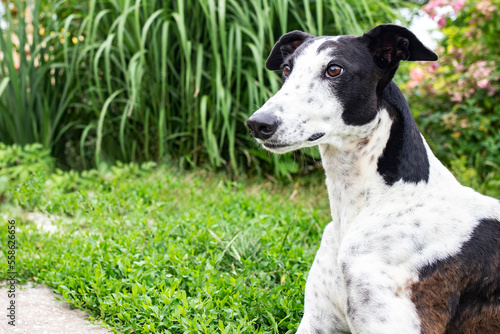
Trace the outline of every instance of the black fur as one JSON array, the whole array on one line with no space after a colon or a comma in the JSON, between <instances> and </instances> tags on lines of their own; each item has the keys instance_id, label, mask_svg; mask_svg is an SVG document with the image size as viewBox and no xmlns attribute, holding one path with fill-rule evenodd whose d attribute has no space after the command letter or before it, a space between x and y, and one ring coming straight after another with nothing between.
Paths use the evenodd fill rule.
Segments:
<instances>
[{"instance_id":1,"label":"black fur","mask_svg":"<svg viewBox=\"0 0 500 334\"><path fill-rule=\"evenodd\" d=\"M401 60L416 61L434 61L439 58L436 54L421 43L420 41L412 32L405 28L397 25L385 24L376 27L362 36L368 41L368 47L375 63L381 70L381 77L377 89L377 93L379 96L386 86L392 79L398 67Z\"/></svg>"},{"instance_id":2,"label":"black fur","mask_svg":"<svg viewBox=\"0 0 500 334\"><path fill-rule=\"evenodd\" d=\"M305 41L309 39L314 37L313 35L299 31L293 31L283 35L274 46L271 52L266 61L266 68L273 71L277 70L282 69L283 61L286 58L290 55L294 53L297 48Z\"/></svg>"},{"instance_id":3,"label":"black fur","mask_svg":"<svg viewBox=\"0 0 500 334\"><path fill-rule=\"evenodd\" d=\"M378 70L374 64L363 40L357 37L350 36L346 36L334 41L326 41L317 48L318 53L330 50L331 63L340 66L345 70L341 76L332 79L325 76L323 71L319 80L326 80L342 105L344 110L342 117L343 121L348 125L363 125L368 123L374 119L377 113L377 100L376 91L369 87L375 87L378 81Z\"/></svg>"},{"instance_id":4,"label":"black fur","mask_svg":"<svg viewBox=\"0 0 500 334\"><path fill-rule=\"evenodd\" d=\"M423 181L428 183L429 173L429 162L425 146L405 98L395 83L391 82L383 91L381 102L381 108L387 102L393 114L394 121L392 125L389 139L382 155L378 161L378 171L384 178L386 184L391 185L400 180L416 183Z\"/></svg>"}]
</instances>

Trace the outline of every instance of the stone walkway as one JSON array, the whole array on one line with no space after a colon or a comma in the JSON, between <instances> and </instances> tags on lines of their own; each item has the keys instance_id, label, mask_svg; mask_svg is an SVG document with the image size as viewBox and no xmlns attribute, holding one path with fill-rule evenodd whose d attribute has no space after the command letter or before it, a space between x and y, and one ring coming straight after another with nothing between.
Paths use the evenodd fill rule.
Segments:
<instances>
[{"instance_id":1,"label":"stone walkway","mask_svg":"<svg viewBox=\"0 0 500 334\"><path fill-rule=\"evenodd\" d=\"M49 288L41 285L34 287L30 284L23 286L17 286L15 296L15 327L8 324L9 318L7 317L9 304L11 299L8 298L6 287L0 288L0 334L20 333L27 334L83 334L92 333L97 334L112 333L112 332L97 325L93 325L87 320L88 314L83 311L75 309L71 310L69 304L55 300L53 291ZM5 286L5 281L0 284Z\"/></svg>"},{"instance_id":2,"label":"stone walkway","mask_svg":"<svg viewBox=\"0 0 500 334\"><path fill-rule=\"evenodd\" d=\"M81 310L76 309L70 310L70 304L56 300L52 289L42 285L33 286L33 284L29 284L22 286L17 285L15 295L15 326L9 325L8 308L12 299L8 297L6 282L0 282L0 334L20 333L27 334L82 334L93 333L97 334L112 333L111 331L97 325L93 325L87 320L88 314ZM32 222L37 225L38 230L47 233L55 233L59 231L58 225L54 224L55 220L59 218L52 215L47 215L36 212L26 213L27 220Z\"/></svg>"}]
</instances>

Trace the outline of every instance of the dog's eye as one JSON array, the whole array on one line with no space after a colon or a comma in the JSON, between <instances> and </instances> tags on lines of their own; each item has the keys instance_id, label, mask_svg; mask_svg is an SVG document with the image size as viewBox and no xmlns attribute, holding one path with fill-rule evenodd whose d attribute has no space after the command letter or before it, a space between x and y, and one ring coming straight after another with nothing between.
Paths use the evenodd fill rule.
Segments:
<instances>
[{"instance_id":1,"label":"dog's eye","mask_svg":"<svg viewBox=\"0 0 500 334\"><path fill-rule=\"evenodd\" d=\"M326 75L331 78L336 77L343 73L343 68L337 65L329 65L326 71Z\"/></svg>"},{"instance_id":2,"label":"dog's eye","mask_svg":"<svg viewBox=\"0 0 500 334\"><path fill-rule=\"evenodd\" d=\"M283 68L283 74L286 78L287 77L290 75L291 71L291 69L289 65L285 65Z\"/></svg>"}]
</instances>

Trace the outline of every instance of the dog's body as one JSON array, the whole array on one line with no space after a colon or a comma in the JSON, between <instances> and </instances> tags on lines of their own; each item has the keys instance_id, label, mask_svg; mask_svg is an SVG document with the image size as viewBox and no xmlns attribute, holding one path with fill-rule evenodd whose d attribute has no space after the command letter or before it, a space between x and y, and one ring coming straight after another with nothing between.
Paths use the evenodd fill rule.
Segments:
<instances>
[{"instance_id":1,"label":"dog's body","mask_svg":"<svg viewBox=\"0 0 500 334\"><path fill-rule=\"evenodd\" d=\"M500 201L478 194L472 189L461 186L443 165L436 159L418 130L403 95L391 80L401 60L436 60L437 56L422 45L414 35L404 28L393 25L381 25L362 36L316 37L296 31L283 35L270 54L266 66L271 70L283 69L284 86L246 122L252 133L264 147L273 152L281 153L308 146L319 145L325 172L333 220L325 229L320 246L306 283L304 315L297 333L397 333L500 333Z\"/></svg>"}]
</instances>

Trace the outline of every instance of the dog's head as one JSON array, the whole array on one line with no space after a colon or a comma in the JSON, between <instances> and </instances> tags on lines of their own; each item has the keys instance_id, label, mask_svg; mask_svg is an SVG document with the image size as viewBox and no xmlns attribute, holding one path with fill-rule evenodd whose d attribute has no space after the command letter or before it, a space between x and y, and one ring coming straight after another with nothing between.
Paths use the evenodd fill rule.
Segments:
<instances>
[{"instance_id":1,"label":"dog's head","mask_svg":"<svg viewBox=\"0 0 500 334\"><path fill-rule=\"evenodd\" d=\"M360 37L350 36L318 37L299 31L293 31L282 36L272 50L266 62L266 66L270 71L283 70L283 87L258 110L249 119L246 123L254 137L269 151L282 153L323 143L329 143L341 147L346 139L355 136L361 136L366 131L365 127L374 120L379 110L380 98L385 87L392 80L401 60L417 61L422 60L437 60L437 55L423 45L413 33L401 26L389 24L378 26Z\"/></svg>"}]
</instances>

